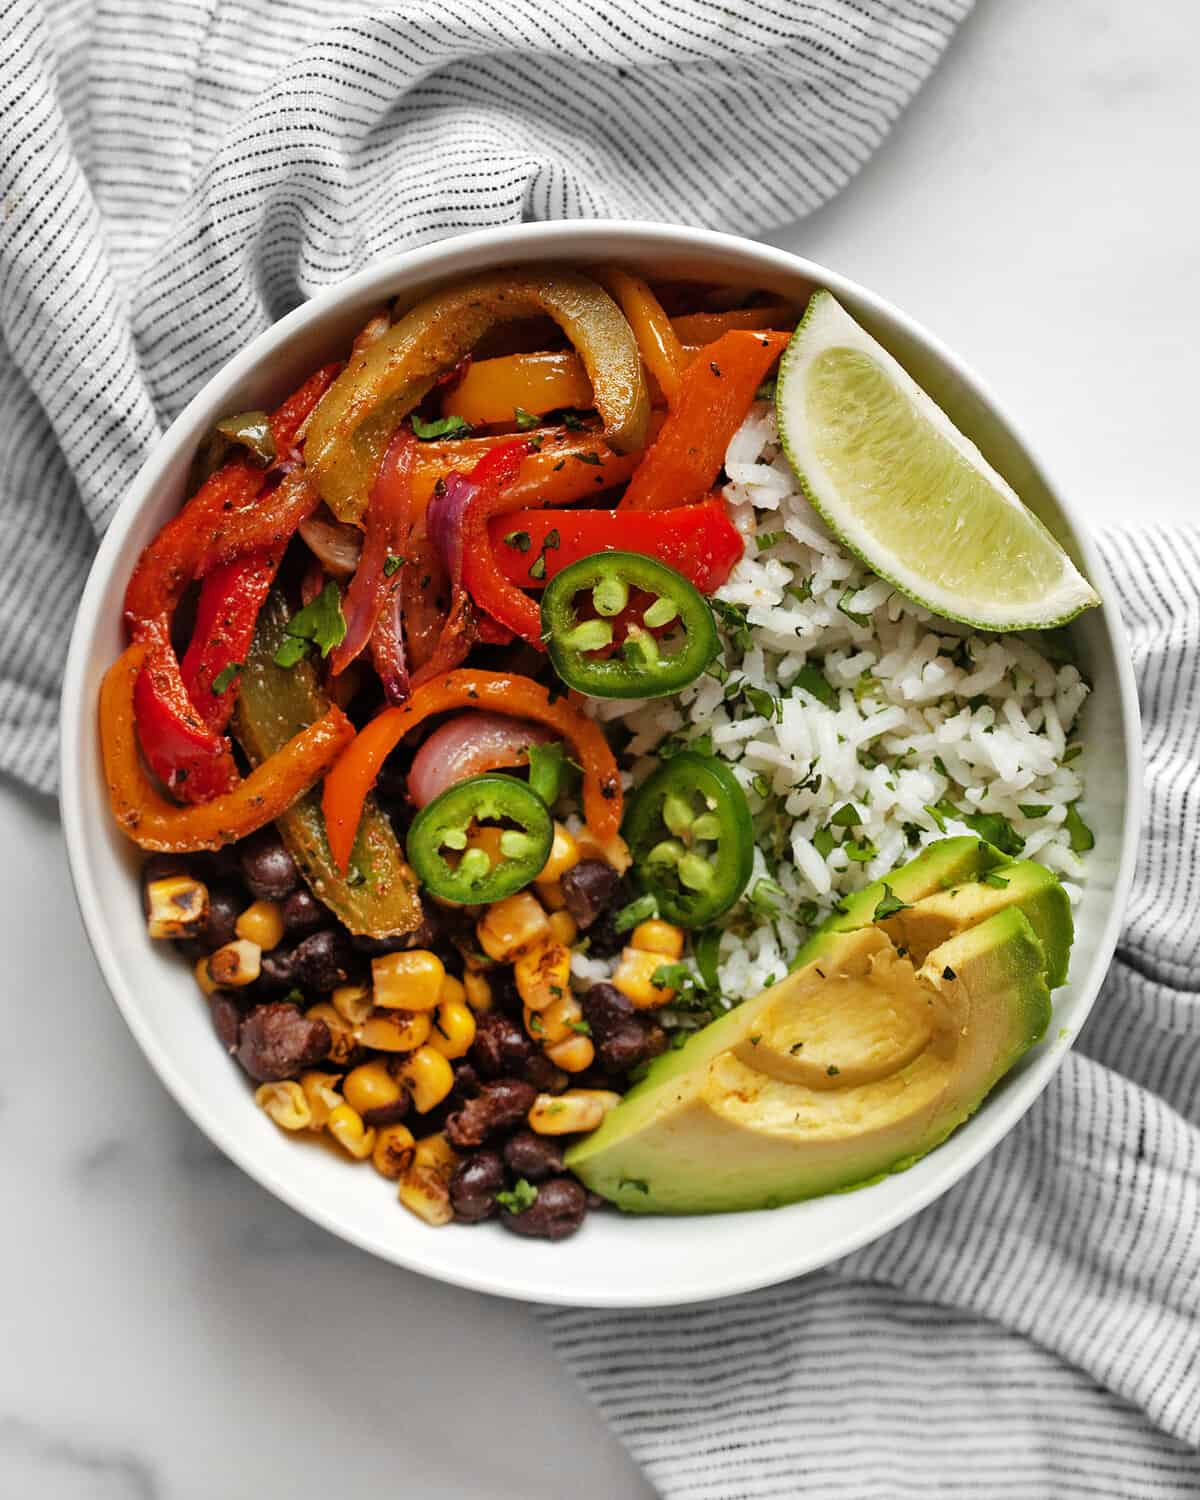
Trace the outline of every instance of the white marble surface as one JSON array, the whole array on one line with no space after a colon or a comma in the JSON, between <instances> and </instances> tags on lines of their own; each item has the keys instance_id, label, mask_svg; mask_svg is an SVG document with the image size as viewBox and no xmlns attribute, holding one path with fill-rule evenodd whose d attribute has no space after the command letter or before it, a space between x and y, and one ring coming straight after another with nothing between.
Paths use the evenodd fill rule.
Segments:
<instances>
[{"instance_id":1,"label":"white marble surface","mask_svg":"<svg viewBox=\"0 0 1200 1500\"><path fill-rule=\"evenodd\" d=\"M123 1028L100 983L75 913L53 810L0 786L0 922L8 976L0 1096L5 1243L0 1287L0 1494L54 1500L363 1495L598 1500L651 1494L550 1355L530 1311L430 1284L345 1247L282 1207L219 1157L166 1097ZM1126 0L982 0L945 63L883 151L834 206L773 238L862 279L921 318L991 379L1060 482L1098 520L1195 515L1194 442L1200 251L1194 160L1200 117L1193 67L1200 11L1190 0L1135 7Z\"/></svg>"}]
</instances>

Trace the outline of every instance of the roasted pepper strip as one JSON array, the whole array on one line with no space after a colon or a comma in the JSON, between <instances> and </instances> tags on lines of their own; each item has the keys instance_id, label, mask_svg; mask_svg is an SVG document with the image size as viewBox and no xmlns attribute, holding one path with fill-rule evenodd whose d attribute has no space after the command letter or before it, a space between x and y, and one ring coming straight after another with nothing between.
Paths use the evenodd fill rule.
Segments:
<instances>
[{"instance_id":1,"label":"roasted pepper strip","mask_svg":"<svg viewBox=\"0 0 1200 1500\"><path fill-rule=\"evenodd\" d=\"M340 869L346 868L364 802L387 757L403 737L431 715L458 708L486 710L547 724L571 744L583 773L583 803L586 820L597 842L604 844L618 832L622 809L622 790L616 761L598 725L565 698L552 699L548 690L532 679L517 675L460 669L417 687L407 704L385 710L363 728L326 777L322 801L330 847Z\"/></svg>"},{"instance_id":2,"label":"roasted pepper strip","mask_svg":"<svg viewBox=\"0 0 1200 1500\"><path fill-rule=\"evenodd\" d=\"M685 358L681 342L654 293L642 278L619 268L607 268L596 272L597 278L618 302L633 331L643 363L655 380L669 408L677 403Z\"/></svg>"},{"instance_id":3,"label":"roasted pepper strip","mask_svg":"<svg viewBox=\"0 0 1200 1500\"><path fill-rule=\"evenodd\" d=\"M540 617L537 605L498 571L488 535L489 518L509 508L507 490L518 472L526 446L525 442L514 442L496 450L477 466L471 478L478 488L463 510L461 530L461 565L463 586L471 601L501 625L540 649Z\"/></svg>"},{"instance_id":4,"label":"roasted pepper strip","mask_svg":"<svg viewBox=\"0 0 1200 1500\"><path fill-rule=\"evenodd\" d=\"M228 722L236 697L234 668L243 665L254 635L255 621L271 585L285 549L283 543L271 548L258 550L221 566L204 579L198 602L192 639L181 663L183 685L189 699L210 731L220 732ZM213 685L222 681L221 692Z\"/></svg>"},{"instance_id":5,"label":"roasted pepper strip","mask_svg":"<svg viewBox=\"0 0 1200 1500\"><path fill-rule=\"evenodd\" d=\"M672 325L678 338L686 346L706 346L730 331L763 329L791 331L795 325L797 316L795 308L787 302L773 302L755 307L716 312L705 312L686 314L672 319Z\"/></svg>"},{"instance_id":6,"label":"roasted pepper strip","mask_svg":"<svg viewBox=\"0 0 1200 1500\"><path fill-rule=\"evenodd\" d=\"M685 371L678 405L670 412L659 435L636 470L620 502L620 510L655 510L697 502L711 490L721 469L729 442L745 417L758 386L787 344L790 334L768 331L730 331L704 349Z\"/></svg>"},{"instance_id":7,"label":"roasted pepper strip","mask_svg":"<svg viewBox=\"0 0 1200 1500\"><path fill-rule=\"evenodd\" d=\"M317 781L329 765L354 738L353 726L340 709L332 706L323 717L291 738L285 746L231 791L196 807L180 808L161 796L147 777L140 762L133 696L146 654L145 646L136 642L126 649L104 676L100 696L101 747L113 816L125 833L142 848L162 852L182 852L218 848L241 839L280 816Z\"/></svg>"},{"instance_id":8,"label":"roasted pepper strip","mask_svg":"<svg viewBox=\"0 0 1200 1500\"><path fill-rule=\"evenodd\" d=\"M570 564L600 552L619 550L634 552L668 563L704 594L711 594L726 581L745 549L742 537L729 519L724 502L715 497L700 503L659 512L627 513L610 510L522 510L493 517L489 522L489 539L499 570L510 583L524 589L539 589ZM546 547L547 537L556 538L557 546Z\"/></svg>"},{"instance_id":9,"label":"roasted pepper strip","mask_svg":"<svg viewBox=\"0 0 1200 1500\"><path fill-rule=\"evenodd\" d=\"M257 496L254 503L223 516L202 554L195 572L201 578L221 565L250 551L286 544L302 522L315 511L320 502L314 485L302 467L286 474L274 488Z\"/></svg>"},{"instance_id":10,"label":"roasted pepper strip","mask_svg":"<svg viewBox=\"0 0 1200 1500\"><path fill-rule=\"evenodd\" d=\"M587 371L609 443L620 451L632 451L643 446L649 414L649 400L637 347L628 324L613 300L593 281L567 269L539 273L514 272L474 276L424 299L380 338L356 354L321 403L308 430L305 453L323 497L342 521L359 522L366 508L370 487L388 441L398 424L495 324L539 313L551 315L576 347Z\"/></svg>"},{"instance_id":11,"label":"roasted pepper strip","mask_svg":"<svg viewBox=\"0 0 1200 1500\"><path fill-rule=\"evenodd\" d=\"M614 454L601 433L593 431L572 431L560 426L541 429L534 435L536 444L525 456L518 476L505 493L512 508L544 504L567 505L626 483L639 463L641 453ZM468 472L490 451L513 440L511 433L495 436L421 443L414 480L414 511L418 514L425 508L438 482L453 472ZM647 436L653 438L661 424L661 414L654 413Z\"/></svg>"}]
</instances>

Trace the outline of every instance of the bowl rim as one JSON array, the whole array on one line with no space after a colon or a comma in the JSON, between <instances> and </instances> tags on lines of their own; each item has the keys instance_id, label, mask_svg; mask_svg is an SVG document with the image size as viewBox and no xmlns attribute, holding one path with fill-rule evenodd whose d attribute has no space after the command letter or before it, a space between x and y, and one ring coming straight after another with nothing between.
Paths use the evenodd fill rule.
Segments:
<instances>
[{"instance_id":1,"label":"bowl rim","mask_svg":"<svg viewBox=\"0 0 1200 1500\"><path fill-rule=\"evenodd\" d=\"M360 272L324 289L259 334L208 379L158 439L118 505L91 565L71 635L63 681L60 718L61 816L75 896L87 935L110 995L144 1055L174 1100L215 1145L250 1177L302 1215L349 1243L411 1271L454 1285L519 1301L590 1307L666 1306L713 1300L772 1285L831 1263L887 1234L944 1194L1004 1139L1054 1077L1095 1003L1114 951L1132 884L1141 822L1143 786L1139 707L1130 650L1120 616L1113 579L1088 530L1006 408L970 366L913 318L870 289L803 256L738 235L666 223L596 219L526 223L473 231L377 260ZM663 1288L644 1293L605 1289L537 1291L489 1270L482 1255L477 1270L438 1265L436 1248L417 1254L401 1245L381 1244L308 1199L305 1193L258 1159L251 1144L217 1115L202 1091L192 1087L144 1024L100 907L97 878L85 845L84 787L95 728L83 712L92 641L105 593L123 561L128 538L200 411L210 405L216 387L233 388L299 331L337 311L341 304L377 292L381 299L407 277L433 274L490 247L497 262L514 249L536 244L549 259L558 250L578 255L581 241L618 236L695 256L723 253L750 257L763 268L805 278L853 301L901 329L906 338L926 350L1009 433L1062 511L1078 553L1102 596L1100 609L1112 651L1127 771L1122 825L1110 906L1082 982L1076 1020L1064 1045L1050 1046L991 1103L970 1137L897 1204L840 1236L830 1253L797 1243L791 1252L760 1262L748 1258L710 1275L707 1290Z\"/></svg>"}]
</instances>

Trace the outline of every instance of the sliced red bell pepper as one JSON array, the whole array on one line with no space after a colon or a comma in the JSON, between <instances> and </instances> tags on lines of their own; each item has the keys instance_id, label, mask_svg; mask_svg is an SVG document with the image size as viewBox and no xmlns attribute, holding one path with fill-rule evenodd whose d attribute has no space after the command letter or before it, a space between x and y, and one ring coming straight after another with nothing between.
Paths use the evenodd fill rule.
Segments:
<instances>
[{"instance_id":1,"label":"sliced red bell pepper","mask_svg":"<svg viewBox=\"0 0 1200 1500\"><path fill-rule=\"evenodd\" d=\"M792 335L768 330L732 330L702 349L682 374L678 401L671 409L658 436L635 471L620 502L621 511L656 510L698 502L711 490L722 467L730 440L744 419L758 387Z\"/></svg>"},{"instance_id":2,"label":"sliced red bell pepper","mask_svg":"<svg viewBox=\"0 0 1200 1500\"><path fill-rule=\"evenodd\" d=\"M244 663L253 638L257 617L280 564L286 544L278 544L223 564L205 578L200 592L192 638L181 664L183 688L207 728L215 732L225 729L237 698L233 680L223 680L221 692L214 685L233 667Z\"/></svg>"},{"instance_id":3,"label":"sliced red bell pepper","mask_svg":"<svg viewBox=\"0 0 1200 1500\"><path fill-rule=\"evenodd\" d=\"M724 502L715 497L700 503L655 512L629 513L611 510L520 510L489 520L489 539L498 569L510 584L527 589L539 589L566 566L602 551L625 550L657 558L677 570L703 594L711 594L726 581L743 552L743 539L729 519Z\"/></svg>"},{"instance_id":4,"label":"sliced red bell pepper","mask_svg":"<svg viewBox=\"0 0 1200 1500\"><path fill-rule=\"evenodd\" d=\"M202 658L209 692L198 692L205 709L199 712L187 686L171 640L172 617L186 589L201 573L215 537L245 522L244 538L259 535L259 544L282 550L299 519L297 497L310 487L286 475L267 503L259 503L270 473L236 457L212 475L144 549L133 572L124 600L126 624L134 641L147 647L133 696L142 748L154 773L184 802L202 802L224 793L237 783L238 775L228 739L209 723L211 682L240 655L233 648L224 659L215 650L208 656L202 640L191 663L198 683L201 679ZM293 450L304 425L338 370L335 365L317 372L272 414L271 425L280 461L293 462ZM208 594L207 605L214 619L220 618L222 600L234 582L228 575ZM245 630L244 605L231 632L239 638Z\"/></svg>"}]
</instances>

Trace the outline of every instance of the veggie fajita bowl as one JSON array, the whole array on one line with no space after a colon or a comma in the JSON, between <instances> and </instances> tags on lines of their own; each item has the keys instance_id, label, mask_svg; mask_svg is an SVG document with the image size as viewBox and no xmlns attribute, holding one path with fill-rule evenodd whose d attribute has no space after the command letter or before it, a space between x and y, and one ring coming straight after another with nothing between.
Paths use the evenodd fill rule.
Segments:
<instances>
[{"instance_id":1,"label":"veggie fajita bowl","mask_svg":"<svg viewBox=\"0 0 1200 1500\"><path fill-rule=\"evenodd\" d=\"M992 403L947 354L866 292L783 253L697 231L572 224L475 235L374 269L292 313L210 383L163 439L105 541L80 612L64 697L64 819L84 917L110 987L151 1060L188 1111L237 1162L318 1222L395 1261L468 1286L542 1300L651 1304L724 1294L821 1265L897 1223L962 1175L1030 1105L1088 1010L1111 950L1133 848L1135 711L1110 582Z\"/></svg>"}]
</instances>

